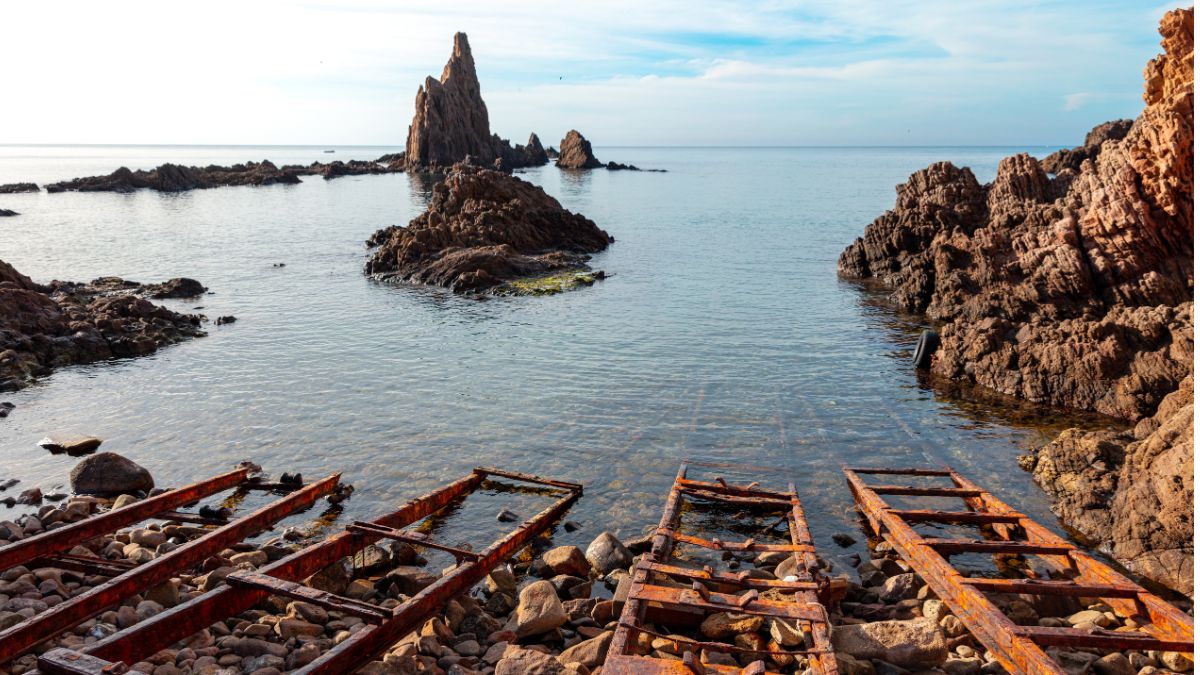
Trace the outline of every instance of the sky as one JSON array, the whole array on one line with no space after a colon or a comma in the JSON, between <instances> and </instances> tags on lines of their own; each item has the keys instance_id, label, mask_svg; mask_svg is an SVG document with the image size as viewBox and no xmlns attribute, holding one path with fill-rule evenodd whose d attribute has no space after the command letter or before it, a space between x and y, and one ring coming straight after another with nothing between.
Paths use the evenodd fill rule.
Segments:
<instances>
[{"instance_id":1,"label":"sky","mask_svg":"<svg viewBox=\"0 0 1200 675\"><path fill-rule=\"evenodd\" d=\"M404 145L417 89L427 75L439 76L450 52L454 31L468 32L494 132L521 143L534 130L549 145L576 127L596 145L1075 145L1094 124L1140 112L1144 64L1159 52L1158 20L1179 3L1045 0L775 0L656 2L651 0L403 2L390 0L266 0L102 3L43 0L1 3L0 143Z\"/></svg>"}]
</instances>

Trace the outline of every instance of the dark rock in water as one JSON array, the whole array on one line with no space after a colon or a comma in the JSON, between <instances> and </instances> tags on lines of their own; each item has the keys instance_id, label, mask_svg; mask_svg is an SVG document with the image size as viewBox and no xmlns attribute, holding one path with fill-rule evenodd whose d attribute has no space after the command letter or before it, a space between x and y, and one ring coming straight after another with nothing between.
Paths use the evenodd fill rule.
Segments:
<instances>
[{"instance_id":1,"label":"dark rock in water","mask_svg":"<svg viewBox=\"0 0 1200 675\"><path fill-rule=\"evenodd\" d=\"M496 515L496 520L500 522L513 522L517 521L519 517L514 513L507 509L503 509Z\"/></svg>"},{"instance_id":2,"label":"dark rock in water","mask_svg":"<svg viewBox=\"0 0 1200 675\"><path fill-rule=\"evenodd\" d=\"M1069 170L1077 173L1081 170L1083 161L1090 159L1094 160L1098 156L1105 140L1119 141L1123 139L1132 127L1133 120L1121 119L1100 124L1091 130L1087 135L1083 144L1074 148L1060 150L1040 160L1040 166L1046 172L1052 174L1059 174Z\"/></svg>"},{"instance_id":3,"label":"dark rock in water","mask_svg":"<svg viewBox=\"0 0 1200 675\"><path fill-rule=\"evenodd\" d=\"M28 505L33 505L41 503L43 499L43 495L41 489L36 487L24 491L17 497L16 502L17 504Z\"/></svg>"},{"instance_id":4,"label":"dark rock in water","mask_svg":"<svg viewBox=\"0 0 1200 675\"><path fill-rule=\"evenodd\" d=\"M452 54L439 80L428 76L417 92L414 117L410 126L404 157L405 163L409 169L445 171L468 156L473 157L478 165L507 169L544 164L547 160L539 155L540 141L532 134L529 145L514 147L491 132L487 108L482 98L474 61L466 33L455 33Z\"/></svg>"},{"instance_id":5,"label":"dark rock in water","mask_svg":"<svg viewBox=\"0 0 1200 675\"><path fill-rule=\"evenodd\" d=\"M148 492L154 488L154 480L147 470L131 460L111 452L95 454L79 462L70 473L71 489L78 494L105 495L132 494L142 492Z\"/></svg>"},{"instance_id":6,"label":"dark rock in water","mask_svg":"<svg viewBox=\"0 0 1200 675\"><path fill-rule=\"evenodd\" d=\"M38 444L43 448L55 454L65 453L71 456L81 456L93 452L104 442L100 438L89 436L61 440L53 438L45 438Z\"/></svg>"},{"instance_id":7,"label":"dark rock in water","mask_svg":"<svg viewBox=\"0 0 1200 675\"><path fill-rule=\"evenodd\" d=\"M857 542L853 537L844 533L836 533L832 535L833 541L839 546L845 548L852 545Z\"/></svg>"},{"instance_id":8,"label":"dark rock in water","mask_svg":"<svg viewBox=\"0 0 1200 675\"><path fill-rule=\"evenodd\" d=\"M12 210L4 209L0 209L0 217L10 217L20 215L18 212Z\"/></svg>"},{"instance_id":9,"label":"dark rock in water","mask_svg":"<svg viewBox=\"0 0 1200 675\"><path fill-rule=\"evenodd\" d=\"M113 278L100 279L92 284L53 281L48 287L37 284L0 260L0 390L20 388L32 378L46 374L54 367L91 362L110 358L148 354L160 347L190 337L202 335L199 316L179 314L135 296L141 285Z\"/></svg>"},{"instance_id":10,"label":"dark rock in water","mask_svg":"<svg viewBox=\"0 0 1200 675\"><path fill-rule=\"evenodd\" d=\"M0 185L0 194L6 194L30 192L39 192L38 184L27 182L16 183Z\"/></svg>"},{"instance_id":11,"label":"dark rock in water","mask_svg":"<svg viewBox=\"0 0 1200 675\"><path fill-rule=\"evenodd\" d=\"M8 416L12 410L16 407L12 402L4 401L0 403L0 418L4 418Z\"/></svg>"},{"instance_id":12,"label":"dark rock in water","mask_svg":"<svg viewBox=\"0 0 1200 675\"><path fill-rule=\"evenodd\" d=\"M235 323L237 320L236 316L228 315L226 316L222 316L217 318L216 325L225 325Z\"/></svg>"},{"instance_id":13,"label":"dark rock in water","mask_svg":"<svg viewBox=\"0 0 1200 675\"><path fill-rule=\"evenodd\" d=\"M149 297L158 299L177 298L189 298L201 295L208 290L198 281L188 278L175 278L163 283L147 286L145 290L149 292Z\"/></svg>"},{"instance_id":14,"label":"dark rock in water","mask_svg":"<svg viewBox=\"0 0 1200 675\"><path fill-rule=\"evenodd\" d=\"M130 192L137 189L149 189L166 192L175 192L229 186L266 186L280 184L300 184L300 176L319 175L328 179L349 175L392 173L403 171L403 166L360 160L336 161L329 163L314 162L308 166L290 165L279 167L268 160L228 166L189 167L167 163L149 171L142 170L134 171L124 167L106 176L94 176L53 183L46 186L47 192L87 191Z\"/></svg>"},{"instance_id":15,"label":"dark rock in water","mask_svg":"<svg viewBox=\"0 0 1200 675\"><path fill-rule=\"evenodd\" d=\"M605 166L594 155L590 143L578 131L571 129L561 141L558 159L556 161L556 166L563 169L590 169Z\"/></svg>"},{"instance_id":16,"label":"dark rock in water","mask_svg":"<svg viewBox=\"0 0 1200 675\"><path fill-rule=\"evenodd\" d=\"M559 159L560 155L559 151L552 146L545 150L548 159Z\"/></svg>"},{"instance_id":17,"label":"dark rock in water","mask_svg":"<svg viewBox=\"0 0 1200 675\"><path fill-rule=\"evenodd\" d=\"M379 246L366 264L365 272L377 279L445 286L457 292L481 291L511 280L565 270L586 269L587 254L605 249L612 240L610 236L585 217L569 212L539 187L507 174L459 163L443 182L436 184L428 211L412 220L407 227L389 227L375 233L367 244Z\"/></svg>"}]
</instances>

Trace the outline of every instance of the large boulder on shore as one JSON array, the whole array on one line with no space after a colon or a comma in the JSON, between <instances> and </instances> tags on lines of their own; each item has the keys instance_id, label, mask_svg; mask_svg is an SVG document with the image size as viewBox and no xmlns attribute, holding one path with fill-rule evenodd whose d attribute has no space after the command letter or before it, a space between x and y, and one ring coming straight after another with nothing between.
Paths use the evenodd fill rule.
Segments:
<instances>
[{"instance_id":1,"label":"large boulder on shore","mask_svg":"<svg viewBox=\"0 0 1200 675\"><path fill-rule=\"evenodd\" d=\"M541 188L503 172L485 169L463 162L456 165L445 180L435 185L427 211L413 219L407 227L389 227L375 233L367 244L378 246L364 268L373 278L448 287L457 292L481 291L513 279L564 270L586 269L587 254L605 249L612 239L591 220L567 210Z\"/></svg>"},{"instance_id":2,"label":"large boulder on shore","mask_svg":"<svg viewBox=\"0 0 1200 675\"><path fill-rule=\"evenodd\" d=\"M605 166L594 156L590 142L577 131L571 129L562 140L559 147L559 155L556 161L556 166L563 169L590 169Z\"/></svg>"},{"instance_id":3,"label":"large boulder on shore","mask_svg":"<svg viewBox=\"0 0 1200 675\"><path fill-rule=\"evenodd\" d=\"M135 462L115 453L103 452L84 459L75 466L69 475L72 489L76 494L105 495L131 494L151 491L154 487L154 481L149 471Z\"/></svg>"}]
</instances>

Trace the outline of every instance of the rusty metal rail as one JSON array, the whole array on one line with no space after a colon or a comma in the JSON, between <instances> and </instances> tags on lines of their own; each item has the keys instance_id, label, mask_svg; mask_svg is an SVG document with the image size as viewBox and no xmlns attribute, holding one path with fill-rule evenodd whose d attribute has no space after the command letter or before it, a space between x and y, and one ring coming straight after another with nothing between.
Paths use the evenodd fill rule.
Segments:
<instances>
[{"instance_id":1,"label":"rusty metal rail","mask_svg":"<svg viewBox=\"0 0 1200 675\"><path fill-rule=\"evenodd\" d=\"M736 465L683 462L667 499L651 552L637 564L627 598L605 662L604 672L611 675L699 675L767 672L767 658L784 656L804 659L817 675L836 675L837 669L831 643L827 611L820 598L829 596L829 580L820 575L815 550L794 484L786 492L763 489L756 484L736 486L719 477L711 482L688 479L688 466L741 469L754 468ZM803 648L790 650L772 645L766 650L745 649L732 644L685 639L660 634L645 626L649 616L688 617L694 622L719 611L755 615L794 622L805 636ZM688 535L679 532L681 508L687 497L720 502L739 509L759 507L785 511L791 544L762 544L749 540L739 542ZM779 580L754 579L746 572L717 570L708 564L701 568L683 567L672 560L677 546L683 544L724 552L790 552L796 563L795 577ZM682 662L636 654L638 634L673 640L684 653ZM701 649L760 657L744 668L700 662ZM656 577L673 580L672 587L655 582ZM679 581L691 585L691 589L678 587Z\"/></svg>"},{"instance_id":2,"label":"rusty metal rail","mask_svg":"<svg viewBox=\"0 0 1200 675\"><path fill-rule=\"evenodd\" d=\"M371 661L435 613L447 601L464 592L558 521L582 494L582 485L487 468L477 468L465 477L409 501L394 512L366 523L357 523L327 539L249 573L233 573L227 579L227 585L183 603L142 622L100 640L81 651L58 649L43 654L37 663L41 674L107 675L148 656L219 621L240 614L271 595L290 597L365 619L366 627L291 675L336 675L353 671ZM411 535L402 530L464 497L492 477L534 483L560 496L551 505L520 525L474 557L463 558L458 567L392 610L314 589L300 583L305 579L382 539ZM414 544L429 547L432 542L424 538Z\"/></svg>"},{"instance_id":3,"label":"rusty metal rail","mask_svg":"<svg viewBox=\"0 0 1200 675\"><path fill-rule=\"evenodd\" d=\"M855 500L874 532L889 543L974 635L1010 672L1065 675L1066 671L1042 649L1051 646L1121 650L1130 649L1192 652L1194 648L1193 618L1087 554L1014 509L952 469L843 468ZM1006 593L1104 598L1118 615L1135 621L1142 633L1015 625L985 594ZM1063 579L993 579L964 577L945 556L965 552L1035 555ZM925 538L915 531L910 522L940 522L988 527L988 539L973 540ZM951 497L963 500L965 511L917 511L892 508L881 494ZM862 476L883 474L947 478L953 485L935 488L867 484Z\"/></svg>"},{"instance_id":4,"label":"rusty metal rail","mask_svg":"<svg viewBox=\"0 0 1200 675\"><path fill-rule=\"evenodd\" d=\"M232 487L254 487L255 483L247 483L248 469L238 470L176 490L9 545L0 550L0 559L10 566L37 560L51 566L110 576L108 580L0 632L0 664L6 663L43 641L75 626L145 589L166 581L182 570L188 569L224 549L266 529L287 515L310 506L320 497L330 493L338 486L341 474L333 474L308 486L295 485L296 491L240 518L234 519L144 564L135 565L123 560L94 559L60 553L77 543L112 532L125 525L157 517L176 508Z\"/></svg>"}]
</instances>

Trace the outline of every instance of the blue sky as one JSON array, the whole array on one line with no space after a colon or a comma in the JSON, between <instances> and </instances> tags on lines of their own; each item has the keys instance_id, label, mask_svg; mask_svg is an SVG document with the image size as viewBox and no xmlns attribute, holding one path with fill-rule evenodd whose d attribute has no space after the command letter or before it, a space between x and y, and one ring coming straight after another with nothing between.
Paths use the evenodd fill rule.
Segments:
<instances>
[{"instance_id":1,"label":"blue sky","mask_svg":"<svg viewBox=\"0 0 1200 675\"><path fill-rule=\"evenodd\" d=\"M620 0L602 3L524 2L428 2L284 0L235 2L200 3L129 2L119 11L101 2L4 3L0 15L7 32L0 48L6 71L0 118L0 143L403 144L417 87L427 75L440 75L456 29L469 33L494 131L521 142L533 129L549 144L576 127L598 145L1057 145L1078 143L1091 125L1140 112L1143 67L1158 51L1157 19L1177 3L1044 1L852 0L663 3Z\"/></svg>"}]
</instances>

